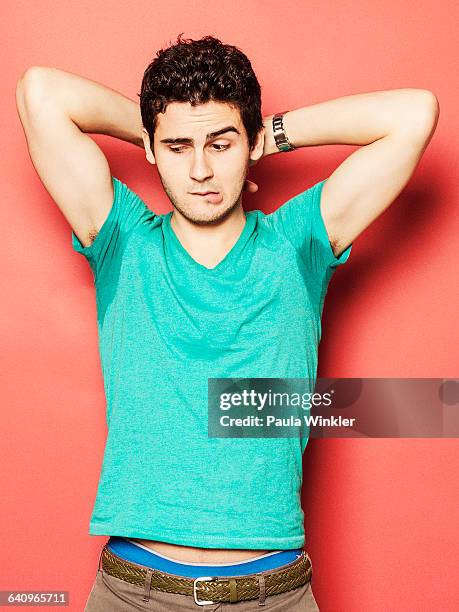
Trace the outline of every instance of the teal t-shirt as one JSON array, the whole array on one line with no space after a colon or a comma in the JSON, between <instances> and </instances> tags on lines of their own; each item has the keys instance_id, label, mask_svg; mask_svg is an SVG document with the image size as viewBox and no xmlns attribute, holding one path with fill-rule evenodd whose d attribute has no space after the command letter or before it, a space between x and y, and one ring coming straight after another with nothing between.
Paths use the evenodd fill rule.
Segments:
<instances>
[{"instance_id":1,"label":"teal t-shirt","mask_svg":"<svg viewBox=\"0 0 459 612\"><path fill-rule=\"evenodd\" d=\"M97 306L99 346L105 393L108 432L98 488L90 523L89 534L125 536L206 548L252 549L286 549L304 546L304 517L301 505L302 457L308 438L208 438L208 378L316 378L318 346L321 335L321 316L327 287L335 268L348 260L352 244L338 258L333 254L320 211L320 196L325 179L291 199L269 215L259 210L246 211L246 223L234 247L216 267L210 269L196 262L179 241L170 224L172 213L156 214L125 184L113 176L114 196L112 207L94 242L85 248L72 231L72 247L87 258L93 272Z\"/></svg>"}]
</instances>

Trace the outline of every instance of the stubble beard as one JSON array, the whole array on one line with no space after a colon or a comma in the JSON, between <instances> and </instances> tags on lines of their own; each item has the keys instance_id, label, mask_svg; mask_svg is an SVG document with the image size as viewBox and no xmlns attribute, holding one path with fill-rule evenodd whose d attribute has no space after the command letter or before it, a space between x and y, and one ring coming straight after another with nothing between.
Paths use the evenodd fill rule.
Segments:
<instances>
[{"instance_id":1,"label":"stubble beard","mask_svg":"<svg viewBox=\"0 0 459 612\"><path fill-rule=\"evenodd\" d=\"M196 225L203 226L217 225L230 216L240 203L245 179L239 189L238 197L228 207L223 210L219 209L219 205L209 204L208 207L212 206L216 209L214 214L206 218L202 218L201 216L194 214L194 211L189 207L183 207L181 203L176 199L174 195L163 182L163 187L174 208L190 222Z\"/></svg>"}]
</instances>

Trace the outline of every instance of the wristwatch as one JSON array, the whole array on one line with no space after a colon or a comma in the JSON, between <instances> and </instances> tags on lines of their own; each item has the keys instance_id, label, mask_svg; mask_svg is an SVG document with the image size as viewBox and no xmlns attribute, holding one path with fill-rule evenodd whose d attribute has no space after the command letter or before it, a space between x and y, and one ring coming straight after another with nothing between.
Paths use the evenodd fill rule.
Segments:
<instances>
[{"instance_id":1,"label":"wristwatch","mask_svg":"<svg viewBox=\"0 0 459 612\"><path fill-rule=\"evenodd\" d=\"M272 121L272 126L275 142L280 152L288 152L296 149L289 141L284 129L283 122L283 117L288 111L284 111L274 115Z\"/></svg>"}]
</instances>

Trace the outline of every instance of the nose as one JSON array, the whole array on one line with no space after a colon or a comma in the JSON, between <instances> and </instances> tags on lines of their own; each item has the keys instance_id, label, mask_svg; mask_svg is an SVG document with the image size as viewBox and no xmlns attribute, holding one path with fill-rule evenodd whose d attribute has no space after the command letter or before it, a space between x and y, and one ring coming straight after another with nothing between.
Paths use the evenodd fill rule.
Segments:
<instances>
[{"instance_id":1,"label":"nose","mask_svg":"<svg viewBox=\"0 0 459 612\"><path fill-rule=\"evenodd\" d=\"M190 178L200 182L204 181L213 176L213 172L205 153L201 151L195 151L192 156L192 160L190 170Z\"/></svg>"}]
</instances>

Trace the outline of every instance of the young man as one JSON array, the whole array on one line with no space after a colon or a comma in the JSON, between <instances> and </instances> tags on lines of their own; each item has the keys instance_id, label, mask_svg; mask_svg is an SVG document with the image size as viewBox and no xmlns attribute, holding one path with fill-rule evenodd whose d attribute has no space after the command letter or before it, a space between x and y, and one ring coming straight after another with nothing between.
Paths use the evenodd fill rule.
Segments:
<instances>
[{"instance_id":1,"label":"young man","mask_svg":"<svg viewBox=\"0 0 459 612\"><path fill-rule=\"evenodd\" d=\"M107 404L108 437L89 533L111 536L101 553L102 562L85 610L181 610L197 608L255 610L261 604L277 610L318 610L310 585L311 563L305 550L301 500L303 438L211 438L207 431L208 378L316 378L323 301L333 272L348 259L354 239L391 204L409 180L434 131L438 117L438 103L431 91L413 88L357 94L262 118L260 87L248 58L238 49L209 36L197 41L177 39L177 44L160 51L144 73L139 105L105 86L53 68L29 67L17 84L17 104L33 163L42 181L72 227L72 247L87 258L93 272L97 299L99 340ZM241 195L258 187L247 178L249 167L267 155L330 142L362 145L328 177L294 197L269 215L259 210L244 212ZM105 156L87 133L105 133L145 148L147 160L155 166L174 211L164 215L153 213L133 190L112 175Z\"/></svg>"}]
</instances>

